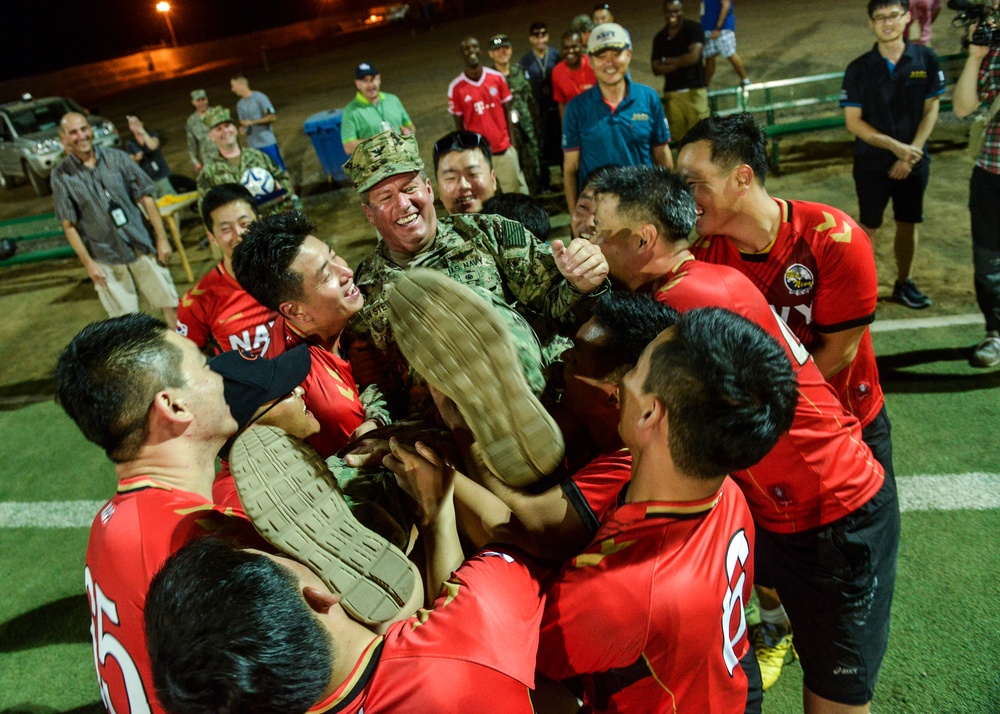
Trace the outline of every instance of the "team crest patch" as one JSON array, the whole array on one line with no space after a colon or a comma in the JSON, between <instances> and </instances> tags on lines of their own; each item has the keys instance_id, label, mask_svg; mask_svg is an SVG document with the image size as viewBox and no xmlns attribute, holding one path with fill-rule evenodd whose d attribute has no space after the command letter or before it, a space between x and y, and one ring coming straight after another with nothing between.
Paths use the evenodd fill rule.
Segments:
<instances>
[{"instance_id":1,"label":"team crest patch","mask_svg":"<svg viewBox=\"0 0 1000 714\"><path fill-rule=\"evenodd\" d=\"M496 87L490 87L488 91L489 91L490 95L494 97L498 95L498 91Z\"/></svg>"},{"instance_id":2,"label":"team crest patch","mask_svg":"<svg viewBox=\"0 0 1000 714\"><path fill-rule=\"evenodd\" d=\"M811 271L804 265L797 263L787 267L784 276L784 282L790 294L795 295L803 295L811 291L814 286L814 277Z\"/></svg>"}]
</instances>

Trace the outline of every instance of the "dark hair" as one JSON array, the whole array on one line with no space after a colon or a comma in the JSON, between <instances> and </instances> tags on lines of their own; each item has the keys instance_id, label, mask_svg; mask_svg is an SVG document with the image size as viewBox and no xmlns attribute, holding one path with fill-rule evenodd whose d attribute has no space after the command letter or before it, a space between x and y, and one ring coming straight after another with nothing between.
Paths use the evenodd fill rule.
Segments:
<instances>
[{"instance_id":1,"label":"dark hair","mask_svg":"<svg viewBox=\"0 0 1000 714\"><path fill-rule=\"evenodd\" d=\"M259 211L252 195L244 186L234 183L224 183L212 187L206 194L202 202L201 214L205 228L210 232L214 232L212 213L216 210L224 206L237 201L243 201L250 206L255 217L259 217Z\"/></svg>"},{"instance_id":2,"label":"dark hair","mask_svg":"<svg viewBox=\"0 0 1000 714\"><path fill-rule=\"evenodd\" d=\"M597 167L585 176L581 184L581 194L589 186L593 184L599 177L611 170L619 167L618 165L612 164L604 164L604 165Z\"/></svg>"},{"instance_id":3,"label":"dark hair","mask_svg":"<svg viewBox=\"0 0 1000 714\"><path fill-rule=\"evenodd\" d=\"M618 382L625 373L636 365L646 346L664 330L674 325L680 314L673 308L654 299L651 294L616 291L612 291L601 297L593 307L592 317L607 333L602 349L610 371L603 379L609 382Z\"/></svg>"},{"instance_id":4,"label":"dark hair","mask_svg":"<svg viewBox=\"0 0 1000 714\"><path fill-rule=\"evenodd\" d=\"M714 116L701 120L684 135L679 144L680 148L698 141L708 141L711 145L711 158L713 163L727 170L743 164L750 166L761 185L765 183L768 164L766 144L767 136L748 111L728 116Z\"/></svg>"},{"instance_id":5,"label":"dark hair","mask_svg":"<svg viewBox=\"0 0 1000 714\"><path fill-rule=\"evenodd\" d=\"M550 230L550 222L548 214L537 200L527 195L518 193L497 193L482 204L482 214L496 214L520 223L536 237L543 241L547 240Z\"/></svg>"},{"instance_id":6,"label":"dark hair","mask_svg":"<svg viewBox=\"0 0 1000 714\"><path fill-rule=\"evenodd\" d=\"M75 422L88 440L103 448L112 461L119 463L135 458L148 437L148 412L156 394L164 389L187 386L182 370L183 352L167 341L168 327L164 322L142 313L131 313L90 324L77 334L60 355L56 367L57 401Z\"/></svg>"},{"instance_id":7,"label":"dark hair","mask_svg":"<svg viewBox=\"0 0 1000 714\"><path fill-rule=\"evenodd\" d=\"M656 226L659 233L672 242L686 240L694 226L697 216L695 203L688 186L679 175L664 167L637 165L614 168L604 172L592 181L595 195L608 194L618 198L618 213L638 222L650 223Z\"/></svg>"},{"instance_id":8,"label":"dark hair","mask_svg":"<svg viewBox=\"0 0 1000 714\"><path fill-rule=\"evenodd\" d=\"M146 638L157 697L167 710L181 714L303 712L316 703L329 685L334 651L332 639L318 623L300 593L297 579L290 571L264 555L240 549L240 545L205 536L185 545L167 560L150 585L144 611Z\"/></svg>"},{"instance_id":9,"label":"dark hair","mask_svg":"<svg viewBox=\"0 0 1000 714\"><path fill-rule=\"evenodd\" d=\"M543 21L539 20L532 22L529 28L529 33L534 33L537 31L543 30L548 31L547 23Z\"/></svg>"},{"instance_id":10,"label":"dark hair","mask_svg":"<svg viewBox=\"0 0 1000 714\"><path fill-rule=\"evenodd\" d=\"M644 389L662 401L668 413L670 454L676 466L688 476L710 479L752 466L762 459L791 425L798 397L796 378L786 351L765 330L743 317L722 308L700 308L683 313L678 320L674 337L654 348Z\"/></svg>"},{"instance_id":11,"label":"dark hair","mask_svg":"<svg viewBox=\"0 0 1000 714\"><path fill-rule=\"evenodd\" d=\"M462 152L475 149L479 149L483 155L489 168L493 169L493 154L489 142L481 134L466 130L461 130L448 133L436 141L433 146L433 154L434 172L436 177L441 157L453 152Z\"/></svg>"},{"instance_id":12,"label":"dark hair","mask_svg":"<svg viewBox=\"0 0 1000 714\"><path fill-rule=\"evenodd\" d=\"M867 7L867 11L870 18L871 18L876 10L882 7L899 6L905 12L909 11L909 0L869 0Z\"/></svg>"},{"instance_id":13,"label":"dark hair","mask_svg":"<svg viewBox=\"0 0 1000 714\"><path fill-rule=\"evenodd\" d=\"M305 239L315 233L315 224L299 211L286 211L264 217L254 222L243 236L243 240L234 249L232 259L234 273L237 280L256 301L276 312L284 301L302 298L302 275L291 270L290 266L297 256Z\"/></svg>"}]
</instances>

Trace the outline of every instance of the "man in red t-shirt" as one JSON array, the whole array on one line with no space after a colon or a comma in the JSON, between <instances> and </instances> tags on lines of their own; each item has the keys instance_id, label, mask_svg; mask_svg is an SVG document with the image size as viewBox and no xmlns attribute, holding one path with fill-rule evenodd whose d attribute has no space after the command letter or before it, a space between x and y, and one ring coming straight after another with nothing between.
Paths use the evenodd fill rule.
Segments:
<instances>
[{"instance_id":1,"label":"man in red t-shirt","mask_svg":"<svg viewBox=\"0 0 1000 714\"><path fill-rule=\"evenodd\" d=\"M695 260L686 242L699 210L681 178L659 168L629 167L614 169L595 180L597 241L608 261L612 277L631 291L653 292L655 298L681 311L706 306L726 307L750 319L781 341L796 368L800 397L792 429L758 465L732 474L742 488L757 521L757 579L778 588L794 627L805 674L806 700L818 710L832 702L865 708L869 702L887 641L899 532L899 516L894 479L884 477L882 468L862 441L860 423L844 409L805 348L748 279L736 270ZM825 550L825 543L861 540L865 545L844 553ZM869 616L860 624L848 614L864 606ZM703 191L719 190L714 184Z\"/></svg>"},{"instance_id":2,"label":"man in red t-shirt","mask_svg":"<svg viewBox=\"0 0 1000 714\"><path fill-rule=\"evenodd\" d=\"M221 250L223 256L220 262L180 299L178 310L177 332L191 340L201 349L210 348L213 355L232 350L239 350L258 355L266 354L268 348L270 326L275 317L274 312L260 304L241 287L233 276L232 253L251 223L260 216L251 194L240 184L222 184L212 188L206 195L202 204L202 214L209 240Z\"/></svg>"},{"instance_id":3,"label":"man in red t-shirt","mask_svg":"<svg viewBox=\"0 0 1000 714\"><path fill-rule=\"evenodd\" d=\"M269 356L276 356L300 344L308 344L312 362L310 373L303 383L305 403L320 423L320 432L307 441L324 458L334 455L355 436L377 425L366 419L366 412L353 377L350 363L340 354L340 337L349 319L361 309L365 300L353 280L353 273L342 258L315 236L315 227L302 213L286 213L265 217L255 223L234 252L233 265L238 281L248 287L255 299L279 314L272 327ZM379 414L381 424L389 423L388 416Z\"/></svg>"},{"instance_id":4,"label":"man in red t-shirt","mask_svg":"<svg viewBox=\"0 0 1000 714\"><path fill-rule=\"evenodd\" d=\"M204 710L311 712L469 711L526 714L533 711L528 692L533 683L542 601L541 570L516 550L503 546L486 548L463 564L448 483L442 483L435 500L419 499L429 508L417 508L431 584L440 595L426 608L378 633L347 616L339 597L317 575L298 562L232 546L224 541L206 538L181 551L165 565L151 587L146 620L155 681L170 681L170 694L188 706L199 705ZM310 469L320 475L315 462L303 461L289 443L274 443L268 464L276 477L281 468ZM248 667L255 673L251 681L244 674Z\"/></svg>"},{"instance_id":5,"label":"man in red t-shirt","mask_svg":"<svg viewBox=\"0 0 1000 714\"><path fill-rule=\"evenodd\" d=\"M215 456L237 426L223 397L223 378L209 369L206 357L195 346L162 323L140 312L90 325L77 335L59 358L56 373L59 402L89 440L102 447L114 463L118 478L117 493L94 518L86 555L85 582L91 609L94 656L102 699L108 711L164 712L154 693L143 625L143 611L150 580L168 556L187 542L213 532L259 547L264 545L241 510L213 505L211 498Z\"/></svg>"},{"instance_id":6,"label":"man in red t-shirt","mask_svg":"<svg viewBox=\"0 0 1000 714\"><path fill-rule=\"evenodd\" d=\"M591 66L589 55L584 51L585 45L581 35L578 31L570 30L563 34L561 53L563 59L555 65L552 71L552 84L553 98L558 104L560 120L562 120L566 104L573 98L596 84L596 76Z\"/></svg>"},{"instance_id":7,"label":"man in red t-shirt","mask_svg":"<svg viewBox=\"0 0 1000 714\"><path fill-rule=\"evenodd\" d=\"M462 40L460 48L466 68L448 86L448 111L454 118L456 131L466 130L480 134L488 140L493 154L493 167L501 190L508 193L529 193L518 159L516 150L511 143L511 128L510 105L513 97L505 79L499 71L482 66L480 57L481 51L477 38L467 37Z\"/></svg>"}]
</instances>

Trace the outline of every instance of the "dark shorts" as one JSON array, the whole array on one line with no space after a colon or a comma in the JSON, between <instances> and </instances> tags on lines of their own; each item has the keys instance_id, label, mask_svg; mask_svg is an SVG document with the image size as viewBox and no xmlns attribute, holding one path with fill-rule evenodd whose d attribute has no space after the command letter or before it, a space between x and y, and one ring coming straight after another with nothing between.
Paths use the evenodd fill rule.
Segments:
<instances>
[{"instance_id":1,"label":"dark shorts","mask_svg":"<svg viewBox=\"0 0 1000 714\"><path fill-rule=\"evenodd\" d=\"M900 529L899 509L894 479L886 479L878 493L867 503L852 513L824 527L796 534L777 534L758 527L755 554L755 568L761 579L776 588L792 625L795 645L801 660L805 686L818 696L847 705L863 705L871 700L888 641L891 605L895 581Z\"/></svg>"},{"instance_id":2,"label":"dark shorts","mask_svg":"<svg viewBox=\"0 0 1000 714\"><path fill-rule=\"evenodd\" d=\"M859 202L859 223L868 228L877 228L881 226L885 209L890 199L893 203L894 218L897 222L912 223L921 223L923 219L923 199L929 177L930 161L924 161L917 165L905 180L890 179L886 171L871 171L858 166L856 161L853 173Z\"/></svg>"}]
</instances>

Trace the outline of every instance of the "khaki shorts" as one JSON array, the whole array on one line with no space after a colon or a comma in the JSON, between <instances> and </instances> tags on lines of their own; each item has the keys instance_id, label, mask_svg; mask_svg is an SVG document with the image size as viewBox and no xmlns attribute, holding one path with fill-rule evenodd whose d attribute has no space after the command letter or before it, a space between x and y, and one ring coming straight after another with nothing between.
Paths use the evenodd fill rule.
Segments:
<instances>
[{"instance_id":1,"label":"khaki shorts","mask_svg":"<svg viewBox=\"0 0 1000 714\"><path fill-rule=\"evenodd\" d=\"M516 193L529 194L529 192L524 175L520 167L516 149L512 145L502 154L493 156L492 161L499 188L504 193Z\"/></svg>"},{"instance_id":2,"label":"khaki shorts","mask_svg":"<svg viewBox=\"0 0 1000 714\"><path fill-rule=\"evenodd\" d=\"M139 311L137 288L142 292L143 296L153 309L176 308L178 303L178 295L169 271L157 262L155 256L143 255L131 264L111 265L99 264L107 279L107 286L95 285L100 301L110 317L115 317Z\"/></svg>"},{"instance_id":3,"label":"khaki shorts","mask_svg":"<svg viewBox=\"0 0 1000 714\"><path fill-rule=\"evenodd\" d=\"M699 121L710 116L706 87L665 93L663 97L663 105L668 124L672 143L679 142L690 129Z\"/></svg>"}]
</instances>

